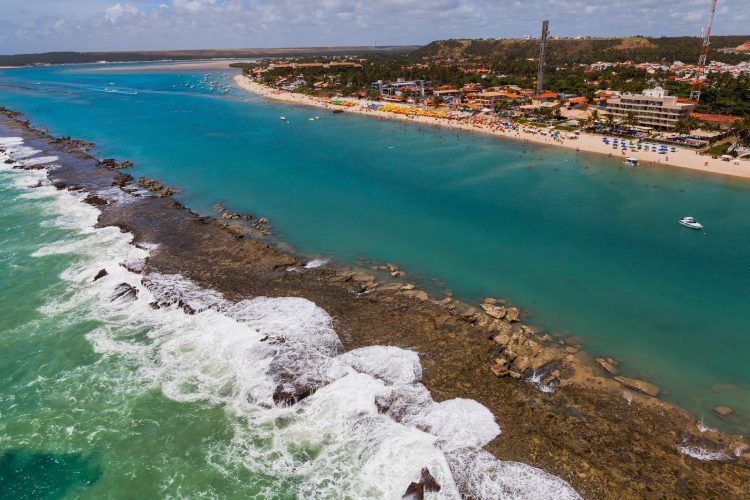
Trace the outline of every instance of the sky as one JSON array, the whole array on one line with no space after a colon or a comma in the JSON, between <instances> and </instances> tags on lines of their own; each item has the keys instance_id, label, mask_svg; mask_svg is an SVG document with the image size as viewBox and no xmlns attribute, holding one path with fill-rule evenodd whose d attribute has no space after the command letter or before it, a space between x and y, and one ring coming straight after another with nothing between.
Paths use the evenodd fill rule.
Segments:
<instances>
[{"instance_id":1,"label":"sky","mask_svg":"<svg viewBox=\"0 0 750 500\"><path fill-rule=\"evenodd\" d=\"M0 0L0 54L58 51L162 50L169 49L283 47L358 45L421 45L437 39L456 38L509 38L527 35L538 37L542 18L549 17L552 35L565 36L698 35L707 23L711 0L323 0ZM750 34L750 0L719 0L714 29L715 34Z\"/></svg>"}]
</instances>

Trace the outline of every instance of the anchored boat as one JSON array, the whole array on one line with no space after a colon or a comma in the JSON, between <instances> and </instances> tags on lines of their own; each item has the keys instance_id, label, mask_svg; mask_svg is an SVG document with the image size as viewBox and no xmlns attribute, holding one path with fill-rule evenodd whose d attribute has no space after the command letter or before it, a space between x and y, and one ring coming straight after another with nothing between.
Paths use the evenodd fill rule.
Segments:
<instances>
[{"instance_id":1,"label":"anchored boat","mask_svg":"<svg viewBox=\"0 0 750 500\"><path fill-rule=\"evenodd\" d=\"M684 226L693 229L699 230L703 229L703 226L692 217L687 216L679 220L679 223Z\"/></svg>"},{"instance_id":2,"label":"anchored boat","mask_svg":"<svg viewBox=\"0 0 750 500\"><path fill-rule=\"evenodd\" d=\"M639 164L639 160L635 158L630 157L626 157L624 163L626 165L632 166L636 166Z\"/></svg>"}]
</instances>

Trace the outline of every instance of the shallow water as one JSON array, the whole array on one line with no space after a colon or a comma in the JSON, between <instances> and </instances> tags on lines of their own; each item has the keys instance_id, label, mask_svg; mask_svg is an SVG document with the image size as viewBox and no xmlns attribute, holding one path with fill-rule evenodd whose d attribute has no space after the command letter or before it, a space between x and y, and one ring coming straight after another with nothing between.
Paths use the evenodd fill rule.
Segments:
<instances>
[{"instance_id":1,"label":"shallow water","mask_svg":"<svg viewBox=\"0 0 750 500\"><path fill-rule=\"evenodd\" d=\"M504 297L532 313L530 321L551 332L572 335L582 339L590 353L618 357L624 374L647 377L664 388L668 397L705 418L707 424L746 433L750 411L750 377L744 361L749 350L750 290L750 183L652 167L627 168L608 158L448 131L269 103L237 93L222 97L175 85L200 79L202 72L158 71L123 73L88 72L85 66L0 71L0 104L25 112L34 123L50 128L51 133L95 141L97 156L134 160L134 174L160 178L184 191L178 198L201 212L210 213L213 203L270 217L277 235L299 250L347 263L362 259L399 263L412 278L434 285L433 277L464 300L475 301L488 295ZM705 232L688 231L675 223L683 215L694 215L707 227ZM730 422L717 419L710 409L722 403L738 410ZM90 91L110 85L139 91L138 95L121 95Z\"/></svg>"},{"instance_id":2,"label":"shallow water","mask_svg":"<svg viewBox=\"0 0 750 500\"><path fill-rule=\"evenodd\" d=\"M125 268L138 268L149 251L130 246L131 235L114 228L93 229L99 211L81 201L82 196L44 185L45 172L13 170L0 152L0 273L3 277L0 340L0 474L0 498L155 498L168 497L249 498L400 498L410 482L419 480L421 468L427 467L443 489L428 498L459 498L460 493L490 497L510 491L524 498L580 498L565 482L524 464L497 461L480 448L502 432L489 411L474 401L458 399L436 403L420 383L421 369L418 354L397 348L375 346L344 353L328 314L308 300L296 298L257 298L232 304L216 292L199 288L180 276L151 274L143 278ZM0 146L9 149L12 159L55 167L56 157L33 160L35 152L16 138L0 137ZM318 390L297 405L275 405L275 393L298 388ZM397 401L404 415L379 412L376 400ZM190 316L174 303L180 299L198 313ZM135 297L119 296L127 283ZM108 274L95 279L102 268Z\"/></svg>"}]
</instances>

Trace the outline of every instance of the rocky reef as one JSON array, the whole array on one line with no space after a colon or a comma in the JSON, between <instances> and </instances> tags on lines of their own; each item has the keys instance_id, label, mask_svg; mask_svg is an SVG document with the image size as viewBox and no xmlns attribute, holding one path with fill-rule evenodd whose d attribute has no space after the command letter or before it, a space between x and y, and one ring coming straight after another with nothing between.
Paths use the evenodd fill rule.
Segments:
<instances>
[{"instance_id":1,"label":"rocky reef","mask_svg":"<svg viewBox=\"0 0 750 500\"><path fill-rule=\"evenodd\" d=\"M135 245L156 244L146 262L125 264L145 277L152 272L181 275L234 301L256 296L305 297L329 312L344 349L348 351L373 345L393 345L418 352L423 368L423 382L437 401L455 398L472 398L492 411L503 432L485 448L498 459L524 462L561 477L586 498L750 498L750 449L742 438L703 428L685 411L658 398L659 388L648 382L619 375L618 362L612 358L591 359L577 342L553 337L524 324L524 312L498 299L489 298L477 305L465 304L449 296L437 297L404 279L410 275L395 264L376 265L374 269L346 268L332 264L308 268L304 256L281 250L271 239L268 219L216 208L217 217L196 214L172 198L173 193L158 180L133 177L90 156L79 142L53 138L32 128L11 113L0 113L0 127L28 138L34 146L61 157L50 179L58 189L84 190L89 201L100 209L99 226L115 226L132 233ZM439 487L428 472L407 491L414 499ZM277 398L291 405L306 396L281 380ZM131 197L124 204L107 195L114 185ZM112 300L130 300L134 292L127 287L118 287ZM397 401L379 401L380 411L398 413ZM720 452L721 459L707 460L701 450Z\"/></svg>"}]
</instances>

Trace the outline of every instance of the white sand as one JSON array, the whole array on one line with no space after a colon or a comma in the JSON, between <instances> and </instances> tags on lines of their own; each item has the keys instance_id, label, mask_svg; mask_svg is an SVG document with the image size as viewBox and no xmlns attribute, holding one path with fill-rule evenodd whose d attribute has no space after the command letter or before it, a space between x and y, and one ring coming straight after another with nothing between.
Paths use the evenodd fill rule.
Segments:
<instances>
[{"instance_id":1,"label":"white sand","mask_svg":"<svg viewBox=\"0 0 750 500\"><path fill-rule=\"evenodd\" d=\"M389 119L393 119L483 133L521 141L538 143L618 157L623 159L627 156L638 159L642 165L649 163L689 169L703 172L737 177L750 178L750 161L742 160L727 162L712 158L679 146L676 152L663 155L656 152L639 150L622 152L602 142L602 136L585 133L581 133L577 139L567 139L568 133L560 132L561 139L554 141L552 137L529 133L520 129L533 128L520 126L518 131L507 131L502 127L493 128L487 125L475 122L460 121L420 116L410 116L382 111L370 110L360 106L344 107L331 105L327 99L278 90L254 82L242 75L236 75L235 82L244 90L273 100L328 109L342 109L346 112Z\"/></svg>"}]
</instances>

